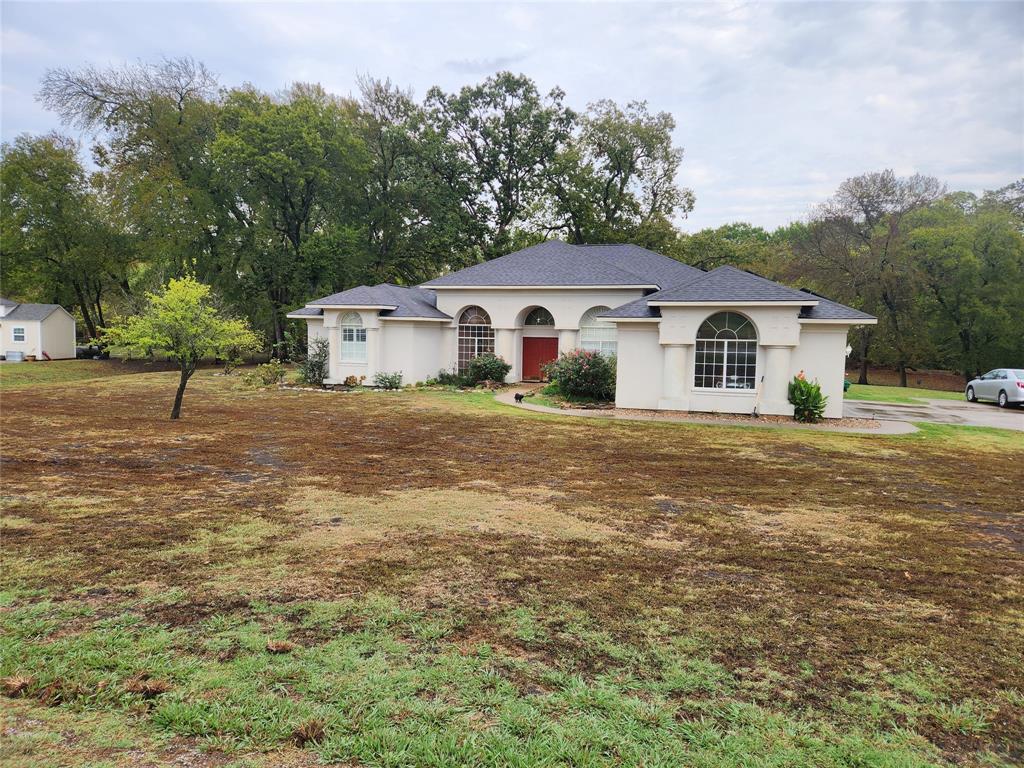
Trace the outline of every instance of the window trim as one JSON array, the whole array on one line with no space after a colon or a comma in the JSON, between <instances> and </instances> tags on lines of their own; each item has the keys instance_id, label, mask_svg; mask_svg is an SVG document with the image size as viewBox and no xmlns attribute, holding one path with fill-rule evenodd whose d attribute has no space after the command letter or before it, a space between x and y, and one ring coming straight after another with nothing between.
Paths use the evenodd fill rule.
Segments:
<instances>
[{"instance_id":1,"label":"window trim","mask_svg":"<svg viewBox=\"0 0 1024 768\"><path fill-rule=\"evenodd\" d=\"M12 343L26 343L27 339L27 326L12 326ZM17 338L20 331L21 339Z\"/></svg>"},{"instance_id":2,"label":"window trim","mask_svg":"<svg viewBox=\"0 0 1024 768\"><path fill-rule=\"evenodd\" d=\"M464 373L473 359L484 354L496 354L494 327L490 315L484 308L477 304L466 306L459 314L456 325L457 329L456 340L456 370L460 373ZM487 322L467 323L463 321L472 310L474 316ZM472 335L463 329L480 329ZM467 357L463 360L463 346L467 347ZM468 346L472 346L473 353L469 354Z\"/></svg>"},{"instance_id":3,"label":"window trim","mask_svg":"<svg viewBox=\"0 0 1024 768\"><path fill-rule=\"evenodd\" d=\"M609 308L603 305L597 305L585 311L579 320L579 348L586 351L596 351L607 357L617 357L618 329L615 323L599 319L595 316L600 312L608 311ZM591 344L597 344L596 348L592 347L588 349L584 336L586 330L595 331L602 331L612 338L606 338L590 340ZM615 351L609 352L604 349L604 345L611 345ZM589 320L591 324L584 323Z\"/></svg>"},{"instance_id":4,"label":"window trim","mask_svg":"<svg viewBox=\"0 0 1024 768\"><path fill-rule=\"evenodd\" d=\"M692 390L699 393L714 393L718 395L745 396L756 395L759 370L759 352L760 344L756 327L751 319L742 313L725 310L708 316L701 323L697 330L694 347L692 374L690 381ZM730 387L726 385L728 373L728 360L730 352L730 345L744 345L746 354L750 352L748 345L753 345L753 374L742 378L752 380L753 387ZM712 378L722 381L723 387L698 385L698 354L707 350L697 350L702 343L716 345L711 354L718 354L717 345L721 343L721 364L714 364ZM736 315L749 324L754 334L754 339L738 339L735 330L728 328L728 318L725 327L717 329L715 338L701 336L701 329L711 320L721 315ZM724 330L728 330L731 336L720 336ZM700 379L708 379L707 375L701 375Z\"/></svg>"},{"instance_id":5,"label":"window trim","mask_svg":"<svg viewBox=\"0 0 1024 768\"><path fill-rule=\"evenodd\" d=\"M340 330L340 338L339 359L341 363L364 365L368 364L368 353L367 332L360 315L355 312L349 312L343 315L339 324ZM351 331L352 339L346 340L346 333ZM357 354L352 356L353 349L357 350ZM354 323L353 319L359 321Z\"/></svg>"}]
</instances>

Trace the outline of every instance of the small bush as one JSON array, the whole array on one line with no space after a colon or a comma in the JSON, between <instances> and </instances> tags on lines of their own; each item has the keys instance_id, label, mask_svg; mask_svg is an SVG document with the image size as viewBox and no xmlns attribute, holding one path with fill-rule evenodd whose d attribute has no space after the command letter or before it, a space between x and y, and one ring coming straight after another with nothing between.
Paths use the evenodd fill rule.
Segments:
<instances>
[{"instance_id":1,"label":"small bush","mask_svg":"<svg viewBox=\"0 0 1024 768\"><path fill-rule=\"evenodd\" d=\"M615 395L616 372L615 359L594 351L576 349L561 355L554 361L544 366L544 374L557 384L559 392L566 397L581 397L613 402Z\"/></svg>"},{"instance_id":2,"label":"small bush","mask_svg":"<svg viewBox=\"0 0 1024 768\"><path fill-rule=\"evenodd\" d=\"M344 386L351 387L361 386L365 380L366 376L362 376L348 375L344 380Z\"/></svg>"},{"instance_id":3,"label":"small bush","mask_svg":"<svg viewBox=\"0 0 1024 768\"><path fill-rule=\"evenodd\" d=\"M380 372L375 375L374 380L374 386L380 389L391 390L400 389L402 386L402 372L398 372L390 373Z\"/></svg>"},{"instance_id":4,"label":"small bush","mask_svg":"<svg viewBox=\"0 0 1024 768\"><path fill-rule=\"evenodd\" d=\"M310 385L321 386L328 373L329 357L329 343L327 339L319 337L311 341L307 357L297 366L300 380Z\"/></svg>"},{"instance_id":5,"label":"small bush","mask_svg":"<svg viewBox=\"0 0 1024 768\"><path fill-rule=\"evenodd\" d=\"M257 367L243 376L245 383L251 386L262 387L275 385L284 381L286 371L282 361L275 359L271 359L270 361Z\"/></svg>"},{"instance_id":6,"label":"small bush","mask_svg":"<svg viewBox=\"0 0 1024 768\"><path fill-rule=\"evenodd\" d=\"M431 385L435 384L445 386L464 386L468 384L466 377L459 373L456 368L449 370L441 369L435 378L427 382Z\"/></svg>"},{"instance_id":7,"label":"small bush","mask_svg":"<svg viewBox=\"0 0 1024 768\"><path fill-rule=\"evenodd\" d=\"M511 369L511 365L502 358L492 353L485 353L470 360L465 377L467 383L474 385L486 381L504 382L505 378Z\"/></svg>"},{"instance_id":8,"label":"small bush","mask_svg":"<svg viewBox=\"0 0 1024 768\"><path fill-rule=\"evenodd\" d=\"M822 420L828 398L822 394L820 386L817 381L811 382L807 380L802 371L788 384L788 400L794 407L794 418L798 421L808 423L816 423Z\"/></svg>"}]
</instances>

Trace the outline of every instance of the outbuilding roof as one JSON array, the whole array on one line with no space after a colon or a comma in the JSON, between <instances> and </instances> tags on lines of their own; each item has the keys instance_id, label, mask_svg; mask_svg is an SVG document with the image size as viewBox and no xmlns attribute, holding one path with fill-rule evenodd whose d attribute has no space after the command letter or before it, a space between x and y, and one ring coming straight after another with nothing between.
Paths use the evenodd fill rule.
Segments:
<instances>
[{"instance_id":1,"label":"outbuilding roof","mask_svg":"<svg viewBox=\"0 0 1024 768\"><path fill-rule=\"evenodd\" d=\"M18 321L31 322L44 320L55 311L64 309L61 305L55 304L19 303L7 299L0 298L0 305L9 308L1 319L8 321Z\"/></svg>"},{"instance_id":2,"label":"outbuilding roof","mask_svg":"<svg viewBox=\"0 0 1024 768\"><path fill-rule=\"evenodd\" d=\"M631 286L662 288L672 286L701 274L700 270L636 245L574 245L553 239L453 273L424 283L424 287L478 287Z\"/></svg>"}]
</instances>

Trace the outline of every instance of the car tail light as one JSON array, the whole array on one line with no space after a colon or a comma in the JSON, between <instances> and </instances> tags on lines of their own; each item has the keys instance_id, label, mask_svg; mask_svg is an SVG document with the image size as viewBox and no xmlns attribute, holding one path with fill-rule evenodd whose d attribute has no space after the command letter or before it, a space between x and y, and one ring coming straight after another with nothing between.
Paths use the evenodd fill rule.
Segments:
<instances>
[{"instance_id":1,"label":"car tail light","mask_svg":"<svg viewBox=\"0 0 1024 768\"><path fill-rule=\"evenodd\" d=\"M1016 384L1019 389L1024 389L1024 381L1018 380L1017 379Z\"/></svg>"}]
</instances>

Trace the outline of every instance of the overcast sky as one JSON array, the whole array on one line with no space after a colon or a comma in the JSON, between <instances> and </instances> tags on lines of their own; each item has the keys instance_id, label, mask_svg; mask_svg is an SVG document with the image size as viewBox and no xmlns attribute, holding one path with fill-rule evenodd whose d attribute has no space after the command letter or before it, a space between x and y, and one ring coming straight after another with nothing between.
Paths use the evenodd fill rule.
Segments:
<instances>
[{"instance_id":1,"label":"overcast sky","mask_svg":"<svg viewBox=\"0 0 1024 768\"><path fill-rule=\"evenodd\" d=\"M110 64L185 55L204 61L226 86L248 81L273 92L296 80L317 81L338 94L351 94L358 73L390 78L421 96L433 84L450 91L502 69L529 74L543 90L561 85L571 106L581 108L598 99L647 100L652 110L667 110L677 119L676 142L686 150L678 181L696 191L696 209L680 226L689 231L739 220L772 227L800 218L852 174L889 167L901 174L919 172L937 176L952 188L982 191L1024 176L1024 3L787 4L520 4L92 3L2 2L2 137L6 141L23 132L40 133L60 127L57 119L34 102L40 78L48 67Z\"/></svg>"}]
</instances>

